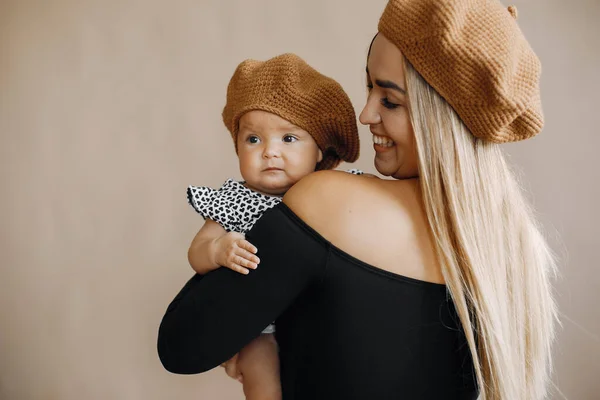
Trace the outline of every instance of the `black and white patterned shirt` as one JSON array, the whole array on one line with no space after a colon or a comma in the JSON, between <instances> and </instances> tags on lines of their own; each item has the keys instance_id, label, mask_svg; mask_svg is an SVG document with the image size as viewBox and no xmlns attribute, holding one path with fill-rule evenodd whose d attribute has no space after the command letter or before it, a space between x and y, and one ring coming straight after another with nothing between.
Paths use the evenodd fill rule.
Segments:
<instances>
[{"instance_id":1,"label":"black and white patterned shirt","mask_svg":"<svg viewBox=\"0 0 600 400\"><path fill-rule=\"evenodd\" d=\"M266 195L255 191L246 187L242 183L229 178L220 189L216 190L208 187L203 187L189 186L187 190L188 202L202 217L210 219L218 223L228 232L232 231L246 234L265 211L280 203L282 199L281 197Z\"/></svg>"},{"instance_id":2,"label":"black and white patterned shirt","mask_svg":"<svg viewBox=\"0 0 600 400\"><path fill-rule=\"evenodd\" d=\"M210 219L218 223L228 232L232 231L245 234L249 231L264 212L282 202L282 197L265 195L243 186L243 182L239 182L233 179L228 179L218 190L207 187L188 186L187 195L189 204L205 219ZM363 171L352 169L346 172L362 176Z\"/></svg>"}]
</instances>

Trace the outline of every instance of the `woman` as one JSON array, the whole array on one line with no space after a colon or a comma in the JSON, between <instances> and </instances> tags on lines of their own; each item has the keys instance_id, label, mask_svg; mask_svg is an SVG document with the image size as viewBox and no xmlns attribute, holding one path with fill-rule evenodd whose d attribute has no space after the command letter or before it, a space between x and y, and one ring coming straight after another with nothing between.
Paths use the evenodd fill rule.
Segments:
<instances>
[{"instance_id":1,"label":"woman","mask_svg":"<svg viewBox=\"0 0 600 400\"><path fill-rule=\"evenodd\" d=\"M264 215L246 237L259 249L260 266L246 277L223 269L192 278L169 307L160 328L158 346L163 366L176 373L196 373L211 369L233 356L271 321L276 320L284 399L384 399L388 398L431 399L476 398L497 399L540 399L546 395L555 312L549 279L555 264L519 187L504 160L499 143L524 139L539 133L543 124L539 98L539 63L514 21L516 11L489 0L390 0L383 14L367 60L368 101L359 118L373 133L376 170L394 180L367 179L333 171L318 172L301 180L285 195L283 203Z\"/></svg>"}]
</instances>

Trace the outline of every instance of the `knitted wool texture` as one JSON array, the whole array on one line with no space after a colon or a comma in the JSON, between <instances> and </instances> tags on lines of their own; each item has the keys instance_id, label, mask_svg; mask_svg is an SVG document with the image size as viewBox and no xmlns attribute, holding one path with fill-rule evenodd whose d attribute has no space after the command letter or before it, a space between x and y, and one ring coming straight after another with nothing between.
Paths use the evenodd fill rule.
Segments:
<instances>
[{"instance_id":1,"label":"knitted wool texture","mask_svg":"<svg viewBox=\"0 0 600 400\"><path fill-rule=\"evenodd\" d=\"M532 137L542 130L543 124L539 84L541 65L516 23L516 8L511 7L507 10L496 0L390 0L380 18L378 30L398 47L406 58L423 77L454 109L474 136L496 143L514 142Z\"/></svg>"},{"instance_id":2,"label":"knitted wool texture","mask_svg":"<svg viewBox=\"0 0 600 400\"><path fill-rule=\"evenodd\" d=\"M308 132L315 140L323 155L323 160L317 164L316 170L335 168L341 161L355 162L359 155L359 141L355 111L346 93L336 81L319 73L299 57L293 54L287 53L265 61L246 60L239 64L230 81L227 92L227 101L222 113L223 121L232 136L237 149L237 138L239 127L239 120L244 113L253 110L261 110L275 114Z\"/></svg>"}]
</instances>

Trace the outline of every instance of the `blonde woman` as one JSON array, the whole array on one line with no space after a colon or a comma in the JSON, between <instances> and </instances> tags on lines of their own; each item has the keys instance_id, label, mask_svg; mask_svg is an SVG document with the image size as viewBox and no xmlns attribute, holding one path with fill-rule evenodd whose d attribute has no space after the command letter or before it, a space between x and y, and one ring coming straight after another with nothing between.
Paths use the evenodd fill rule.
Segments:
<instances>
[{"instance_id":1,"label":"blonde woman","mask_svg":"<svg viewBox=\"0 0 600 400\"><path fill-rule=\"evenodd\" d=\"M550 284L554 261L519 187L502 154L501 143L525 139L539 133L543 125L539 96L539 62L515 23L516 11L491 0L390 0L383 14L367 60L368 99L359 120L369 126L373 137L376 169L391 180L370 179L333 171L316 172L301 180L285 195L283 203L266 213L246 236L259 250L260 266L245 277L222 269L191 279L169 307L160 327L158 346L163 366L175 373L198 373L212 368L231 358L272 320L277 320L283 399L538 399L545 398L550 368L550 351L556 314Z\"/></svg>"}]
</instances>

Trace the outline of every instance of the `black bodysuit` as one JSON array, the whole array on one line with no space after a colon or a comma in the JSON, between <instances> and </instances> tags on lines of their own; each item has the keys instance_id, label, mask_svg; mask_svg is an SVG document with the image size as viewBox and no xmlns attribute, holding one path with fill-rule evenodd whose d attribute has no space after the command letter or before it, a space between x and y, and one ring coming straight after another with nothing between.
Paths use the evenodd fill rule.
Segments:
<instances>
[{"instance_id":1,"label":"black bodysuit","mask_svg":"<svg viewBox=\"0 0 600 400\"><path fill-rule=\"evenodd\" d=\"M203 276L197 274L185 286L169 306L160 326L158 341L159 356L165 368L174 373L190 374L207 371L229 359L253 339L272 321L276 321L281 367L283 400L358 399L473 399L477 397L470 353L445 285L430 283L394 274L369 265L351 256L332 245L281 203L265 213L245 237L259 249L260 266L248 275L243 275L226 268L220 268Z\"/></svg>"}]
</instances>

